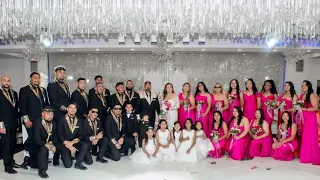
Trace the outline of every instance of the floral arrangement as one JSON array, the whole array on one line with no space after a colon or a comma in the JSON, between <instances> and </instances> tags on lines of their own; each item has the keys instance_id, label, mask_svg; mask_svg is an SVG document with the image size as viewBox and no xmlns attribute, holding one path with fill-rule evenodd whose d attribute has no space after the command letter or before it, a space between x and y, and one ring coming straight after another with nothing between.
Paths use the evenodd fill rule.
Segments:
<instances>
[{"instance_id":1,"label":"floral arrangement","mask_svg":"<svg viewBox=\"0 0 320 180\"><path fill-rule=\"evenodd\" d=\"M281 101L277 106L279 107L277 108L283 109L284 109L284 108L286 105L285 101ZM281 111L282 111L282 110L281 109Z\"/></svg>"},{"instance_id":2,"label":"floral arrangement","mask_svg":"<svg viewBox=\"0 0 320 180\"><path fill-rule=\"evenodd\" d=\"M212 139L214 143L218 143L219 138L220 134L219 131L216 131L212 130L211 135L210 133L211 139Z\"/></svg>"},{"instance_id":3,"label":"floral arrangement","mask_svg":"<svg viewBox=\"0 0 320 180\"><path fill-rule=\"evenodd\" d=\"M257 135L258 133L263 132L263 128L262 130L261 126L254 126L251 131L253 135Z\"/></svg>"},{"instance_id":4,"label":"floral arrangement","mask_svg":"<svg viewBox=\"0 0 320 180\"><path fill-rule=\"evenodd\" d=\"M293 105L296 110L300 108L300 109L303 108L304 105L304 101L302 100L297 101L294 105L293 103Z\"/></svg>"},{"instance_id":5,"label":"floral arrangement","mask_svg":"<svg viewBox=\"0 0 320 180\"><path fill-rule=\"evenodd\" d=\"M233 95L229 94L227 98L228 98L229 101L232 101L236 99L237 98Z\"/></svg>"},{"instance_id":6,"label":"floral arrangement","mask_svg":"<svg viewBox=\"0 0 320 180\"><path fill-rule=\"evenodd\" d=\"M190 102L188 100L184 100L182 104L183 104L184 110L187 111L190 105Z\"/></svg>"},{"instance_id":7,"label":"floral arrangement","mask_svg":"<svg viewBox=\"0 0 320 180\"><path fill-rule=\"evenodd\" d=\"M168 112L169 111L171 107L171 103L168 101L164 101L162 104L160 112L161 117L164 118L165 118L166 114L166 112Z\"/></svg>"},{"instance_id":8,"label":"floral arrangement","mask_svg":"<svg viewBox=\"0 0 320 180\"><path fill-rule=\"evenodd\" d=\"M277 109L278 107L277 103L273 100L269 100L264 103L269 109Z\"/></svg>"},{"instance_id":9,"label":"floral arrangement","mask_svg":"<svg viewBox=\"0 0 320 180\"><path fill-rule=\"evenodd\" d=\"M196 102L197 105L201 105L201 107L204 103L205 102L201 100Z\"/></svg>"},{"instance_id":10,"label":"floral arrangement","mask_svg":"<svg viewBox=\"0 0 320 180\"><path fill-rule=\"evenodd\" d=\"M239 134L241 131L240 129L236 127L232 127L229 132L230 132L230 134L234 136Z\"/></svg>"}]
</instances>

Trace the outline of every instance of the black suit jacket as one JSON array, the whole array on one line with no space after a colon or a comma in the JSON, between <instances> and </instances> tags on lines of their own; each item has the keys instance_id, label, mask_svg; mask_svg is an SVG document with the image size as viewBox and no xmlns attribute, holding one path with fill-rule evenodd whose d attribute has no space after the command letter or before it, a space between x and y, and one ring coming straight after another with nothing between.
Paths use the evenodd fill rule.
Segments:
<instances>
[{"instance_id":1,"label":"black suit jacket","mask_svg":"<svg viewBox=\"0 0 320 180\"><path fill-rule=\"evenodd\" d=\"M107 114L107 107L103 106L103 104L101 100L96 93L89 95L90 100L89 98L89 107L90 107L89 109L93 108L97 108L99 112L98 113L99 118L102 123L104 124Z\"/></svg>"},{"instance_id":2,"label":"black suit jacket","mask_svg":"<svg viewBox=\"0 0 320 180\"><path fill-rule=\"evenodd\" d=\"M19 95L20 101L19 99L19 104L21 117L28 116L29 120L33 123L39 118L41 117L41 114L44 107L49 105L49 101L46 89L41 87L42 91L39 90L39 95L41 92L43 99L43 103L41 103L39 99L32 90L31 90L29 85L20 89Z\"/></svg>"},{"instance_id":3,"label":"black suit jacket","mask_svg":"<svg viewBox=\"0 0 320 180\"><path fill-rule=\"evenodd\" d=\"M144 113L148 114L149 118L149 119L153 124L155 121L156 116L155 112L157 112L159 115L160 113L160 106L158 98L158 96L152 96L150 104L146 98L148 98L144 95L146 94L142 94L143 96L140 95L141 100L140 107L140 113L144 114ZM144 93L145 93L146 92L141 92Z\"/></svg>"},{"instance_id":4,"label":"black suit jacket","mask_svg":"<svg viewBox=\"0 0 320 180\"><path fill-rule=\"evenodd\" d=\"M89 110L89 98L87 94L86 95L88 101L88 103L85 99L81 94L79 91L80 90L76 90L72 93L71 97L71 101L76 103L77 105L77 116L83 118L85 114L86 115L87 115Z\"/></svg>"},{"instance_id":5,"label":"black suit jacket","mask_svg":"<svg viewBox=\"0 0 320 180\"><path fill-rule=\"evenodd\" d=\"M83 123L81 119L77 117L78 121L76 125L76 128L72 134L71 130L69 128L66 118L67 115L65 115L60 118L58 130L59 141L63 142L66 141L71 141L77 138L80 140L84 139L83 138Z\"/></svg>"},{"instance_id":6,"label":"black suit jacket","mask_svg":"<svg viewBox=\"0 0 320 180\"><path fill-rule=\"evenodd\" d=\"M126 136L128 136L133 137L133 133L138 133L138 123L137 118L135 113L131 113L128 119L128 115L125 111L125 114L124 112L122 116L123 124L123 128Z\"/></svg>"},{"instance_id":7,"label":"black suit jacket","mask_svg":"<svg viewBox=\"0 0 320 180\"><path fill-rule=\"evenodd\" d=\"M130 102L132 104L134 112L137 114L140 114L140 100L141 102L139 94L137 92L133 91L130 92L126 91L126 93L125 93L127 97L127 102ZM132 95L133 92L133 97ZM132 100L131 98L132 96Z\"/></svg>"},{"instance_id":8,"label":"black suit jacket","mask_svg":"<svg viewBox=\"0 0 320 180\"><path fill-rule=\"evenodd\" d=\"M115 104L120 104L122 108L122 112L123 111L125 110L125 106L124 106L125 104L128 100L127 96L123 93L123 97L125 98L124 104L123 102L122 106L116 95L116 93L115 93L111 95L109 101L110 99L110 108L113 108Z\"/></svg>"},{"instance_id":9,"label":"black suit jacket","mask_svg":"<svg viewBox=\"0 0 320 180\"><path fill-rule=\"evenodd\" d=\"M108 115L106 120L105 127L105 133L106 137L112 141L114 140L118 141L120 138L125 136L125 131L124 133L123 125L119 131L118 126L112 115L110 115L112 114Z\"/></svg>"},{"instance_id":10,"label":"black suit jacket","mask_svg":"<svg viewBox=\"0 0 320 180\"><path fill-rule=\"evenodd\" d=\"M94 136L100 133L101 131L103 134L104 130L103 132L103 127L100 120L95 120L95 123L97 123L97 130L96 134L95 134L90 125L91 122L88 121L90 121L89 119L85 119L83 122L84 134L84 141L90 141L90 137L93 136Z\"/></svg>"},{"instance_id":11,"label":"black suit jacket","mask_svg":"<svg viewBox=\"0 0 320 180\"><path fill-rule=\"evenodd\" d=\"M0 122L4 122L5 128L7 129L16 130L18 125L18 119L20 118L18 110L18 107L19 105L17 93L14 91L13 90L15 106L13 106L10 102L3 94L1 88L0 90Z\"/></svg>"},{"instance_id":12,"label":"black suit jacket","mask_svg":"<svg viewBox=\"0 0 320 180\"><path fill-rule=\"evenodd\" d=\"M41 117L36 120L36 121L33 128L33 132L35 143L40 146L44 146L47 142L46 143L48 136L47 131L45 129L42 124L42 119ZM51 137L49 137L49 143L51 140L54 145L57 143L58 139L58 137L56 131L56 124L54 121L52 122L53 126L51 134Z\"/></svg>"},{"instance_id":13,"label":"black suit jacket","mask_svg":"<svg viewBox=\"0 0 320 180\"><path fill-rule=\"evenodd\" d=\"M71 103L70 94L65 92L61 86L56 82L51 82L53 83L49 83L47 89L51 107L54 109L55 117L58 118L59 118L67 113L65 111L61 111L60 108L62 105L66 107Z\"/></svg>"},{"instance_id":14,"label":"black suit jacket","mask_svg":"<svg viewBox=\"0 0 320 180\"><path fill-rule=\"evenodd\" d=\"M110 93L109 89L106 89L105 87L105 94L104 92L105 96L105 99L107 103L107 107L111 107L109 106L110 102L109 104ZM95 88L91 88L89 91L89 98L90 100L92 95L93 97L95 94Z\"/></svg>"}]
</instances>

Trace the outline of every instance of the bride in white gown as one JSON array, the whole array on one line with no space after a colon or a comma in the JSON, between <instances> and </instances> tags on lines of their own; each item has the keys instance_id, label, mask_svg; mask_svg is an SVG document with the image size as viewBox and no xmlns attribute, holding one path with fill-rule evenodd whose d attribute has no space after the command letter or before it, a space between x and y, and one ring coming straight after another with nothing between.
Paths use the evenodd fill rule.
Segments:
<instances>
[{"instance_id":1,"label":"bride in white gown","mask_svg":"<svg viewBox=\"0 0 320 180\"><path fill-rule=\"evenodd\" d=\"M173 128L174 124L178 119L178 110L180 106L179 100L178 96L174 93L173 85L171 83L167 83L164 88L163 93L160 97L159 102L161 102L160 107L161 105L160 114L160 119L166 119L168 123L168 128L171 129Z\"/></svg>"}]
</instances>

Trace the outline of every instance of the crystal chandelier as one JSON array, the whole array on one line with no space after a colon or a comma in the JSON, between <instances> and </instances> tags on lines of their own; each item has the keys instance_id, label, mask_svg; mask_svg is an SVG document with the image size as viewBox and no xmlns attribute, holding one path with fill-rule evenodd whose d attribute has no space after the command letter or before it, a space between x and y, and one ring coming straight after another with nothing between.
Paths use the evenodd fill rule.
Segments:
<instances>
[{"instance_id":1,"label":"crystal chandelier","mask_svg":"<svg viewBox=\"0 0 320 180\"><path fill-rule=\"evenodd\" d=\"M153 35L164 34L175 34L182 36L188 33L197 33L202 34L209 33L215 33L219 35L227 35L231 37L264 37L271 33L276 32L281 38L296 35L307 38L312 37L317 37L320 33L320 0L201 0L86 0L53 0L47 1L27 0L6 0L0 2L0 36L4 36L4 38L16 38L21 36L30 35L37 36L42 34L45 29L50 35L73 38L75 36L103 35L106 36L110 33L126 34L125 33ZM294 24L296 26L295 30L291 29Z\"/></svg>"},{"instance_id":2,"label":"crystal chandelier","mask_svg":"<svg viewBox=\"0 0 320 180\"><path fill-rule=\"evenodd\" d=\"M303 59L303 56L307 55L306 54L306 50L303 46L302 48L300 41L296 39L294 39L291 43L287 44L286 48L284 49L283 54L285 57L286 62L290 63L291 64L296 64L298 61Z\"/></svg>"},{"instance_id":3,"label":"crystal chandelier","mask_svg":"<svg viewBox=\"0 0 320 180\"><path fill-rule=\"evenodd\" d=\"M172 49L168 44L166 41L166 40L163 35L159 38L159 40L160 42L155 46L152 52L152 60L159 62L165 62L169 60L171 60L172 56Z\"/></svg>"},{"instance_id":4,"label":"crystal chandelier","mask_svg":"<svg viewBox=\"0 0 320 180\"><path fill-rule=\"evenodd\" d=\"M43 47L39 41L28 41L24 49L23 50L24 60L27 61L31 62L35 61L38 62L44 59L46 55Z\"/></svg>"}]
</instances>

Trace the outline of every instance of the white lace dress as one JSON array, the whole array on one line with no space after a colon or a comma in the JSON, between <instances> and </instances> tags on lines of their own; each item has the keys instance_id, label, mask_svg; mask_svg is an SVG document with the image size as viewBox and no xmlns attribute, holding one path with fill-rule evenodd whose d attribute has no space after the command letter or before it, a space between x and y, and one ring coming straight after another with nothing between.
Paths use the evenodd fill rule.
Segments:
<instances>
[{"instance_id":1,"label":"white lace dress","mask_svg":"<svg viewBox=\"0 0 320 180\"><path fill-rule=\"evenodd\" d=\"M156 149L156 140L154 137L153 139L149 139L145 146L146 150L150 155L150 160L147 156L143 151L142 148L141 148L137 150L129 157L132 161L145 164L153 164L158 162L162 159L159 157L159 153L157 153L156 157L152 156Z\"/></svg>"},{"instance_id":2,"label":"white lace dress","mask_svg":"<svg viewBox=\"0 0 320 180\"><path fill-rule=\"evenodd\" d=\"M185 130L183 130L182 134L183 138L185 138L189 137L190 139L182 142L179 149L178 150L177 154L176 161L181 162L195 163L203 159L204 159L202 154L198 151L197 150L195 146L191 149L189 154L187 154L187 151L191 146L193 142L194 134L194 130L189 131Z\"/></svg>"},{"instance_id":3,"label":"white lace dress","mask_svg":"<svg viewBox=\"0 0 320 180\"><path fill-rule=\"evenodd\" d=\"M209 152L209 151L214 150L214 148L210 140L208 139L210 138L204 139L203 137L204 131L202 130L198 131L196 133L197 138L196 139L196 144L195 146L198 152L200 152L204 159L205 158L206 158Z\"/></svg>"},{"instance_id":4,"label":"white lace dress","mask_svg":"<svg viewBox=\"0 0 320 180\"><path fill-rule=\"evenodd\" d=\"M173 142L177 150L179 149L180 145L180 140L179 142L180 135L182 131L176 132L177 131L173 132L174 134L174 136L172 136Z\"/></svg>"},{"instance_id":5,"label":"white lace dress","mask_svg":"<svg viewBox=\"0 0 320 180\"><path fill-rule=\"evenodd\" d=\"M175 161L176 153L174 145L171 143L170 143L168 148L159 147L159 153L158 153L160 157L163 161ZM168 137L170 136L170 132L167 128L164 133L160 130L157 131L159 135L159 140L158 138L159 144L159 146L168 144Z\"/></svg>"},{"instance_id":6,"label":"white lace dress","mask_svg":"<svg viewBox=\"0 0 320 180\"><path fill-rule=\"evenodd\" d=\"M168 126L168 128L171 129L173 128L174 124L178 119L178 110L180 106L178 95L173 98L168 100L163 100L162 96L161 99L161 111L164 111L165 113L165 117L163 117L167 120ZM169 110L167 110L166 101L170 104L170 106Z\"/></svg>"}]
</instances>

